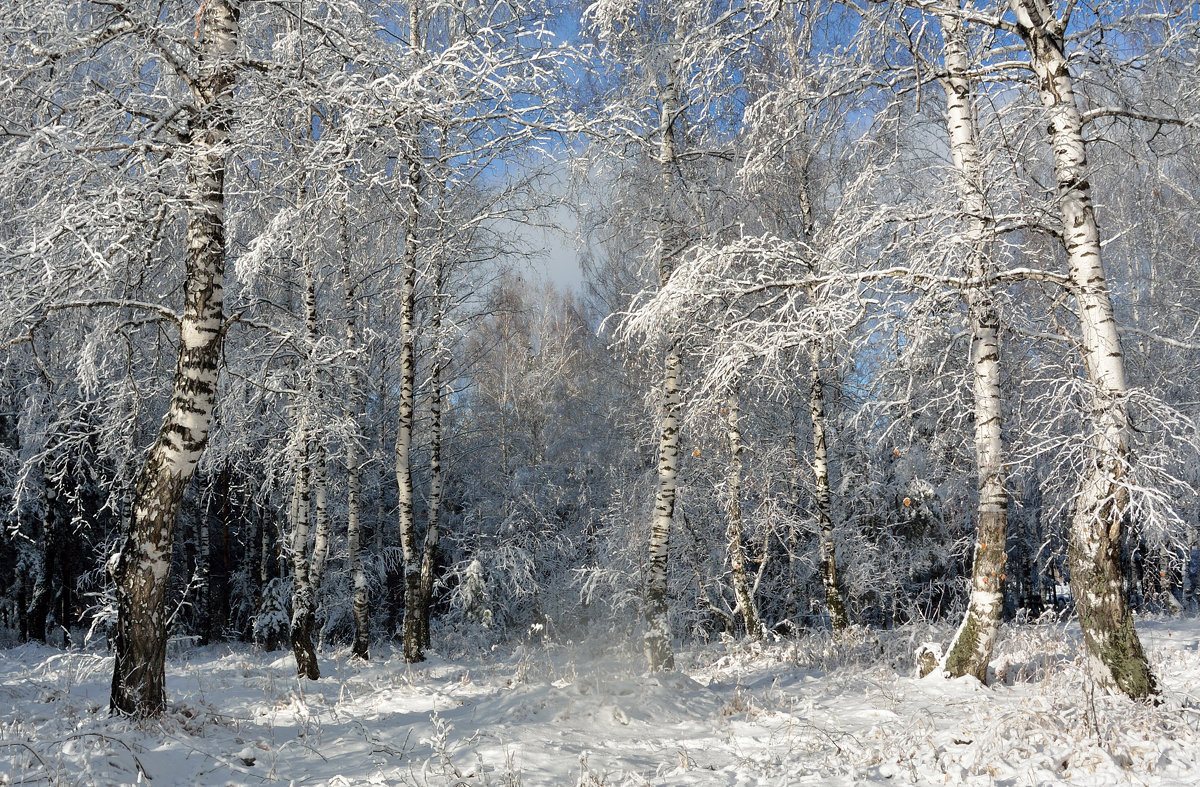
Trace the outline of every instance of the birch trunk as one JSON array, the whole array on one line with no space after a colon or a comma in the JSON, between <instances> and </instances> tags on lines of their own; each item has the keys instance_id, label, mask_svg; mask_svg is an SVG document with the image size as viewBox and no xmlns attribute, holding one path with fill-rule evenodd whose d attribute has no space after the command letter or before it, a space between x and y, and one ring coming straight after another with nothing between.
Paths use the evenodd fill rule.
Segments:
<instances>
[{"instance_id":1,"label":"birch trunk","mask_svg":"<svg viewBox=\"0 0 1200 787\"><path fill-rule=\"evenodd\" d=\"M400 386L395 461L396 475L399 493L398 513L404 576L404 602L402 643L405 660L410 663L421 662L423 658L420 630L420 568L417 553L413 482L411 460L415 404L415 291L418 249L419 192L421 179L420 165L415 152L409 162L407 233L403 264L404 275L401 294L401 321Z\"/></svg>"},{"instance_id":2,"label":"birch trunk","mask_svg":"<svg viewBox=\"0 0 1200 787\"><path fill-rule=\"evenodd\" d=\"M1196 516L1189 512L1188 516L1186 552L1182 567L1183 601L1184 607L1190 614L1195 614L1200 605L1198 601L1197 584L1193 578L1197 569L1196 558L1200 544L1200 528L1198 528Z\"/></svg>"},{"instance_id":3,"label":"birch trunk","mask_svg":"<svg viewBox=\"0 0 1200 787\"><path fill-rule=\"evenodd\" d=\"M849 628L849 620L844 601L839 588L836 548L833 533L832 491L829 473L827 423L824 380L822 369L823 355L819 340L813 340L809 347L810 383L809 409L813 440L813 453L811 465L814 479L816 509L818 517L821 576L831 628L835 633ZM808 161L806 156L803 167L804 175L797 195L801 211L804 242L811 243L815 233L813 206L809 190ZM811 302L816 303L816 292L811 286L807 292ZM810 273L816 274L818 266L815 260L810 266Z\"/></svg>"},{"instance_id":4,"label":"birch trunk","mask_svg":"<svg viewBox=\"0 0 1200 787\"><path fill-rule=\"evenodd\" d=\"M655 504L652 518L644 612L646 624L645 649L649 670L674 670L674 657L671 649L668 610L668 564L670 529L676 501L679 452L679 436L681 353L676 343L668 350L664 365ZM670 202L677 156L675 138L675 120L679 110L673 74L669 74L663 93L660 138L660 175L662 188L659 222L659 284L665 286L673 270L679 240L673 230Z\"/></svg>"},{"instance_id":5,"label":"birch trunk","mask_svg":"<svg viewBox=\"0 0 1200 787\"><path fill-rule=\"evenodd\" d=\"M314 611L314 594L310 579L310 569L307 544L311 526L311 492L308 448L309 436L306 416L303 416L299 436L301 445L290 512L291 528L290 550L293 578L292 611L290 631L290 642L296 659L298 676L315 680L321 677L312 638Z\"/></svg>"},{"instance_id":6,"label":"birch trunk","mask_svg":"<svg viewBox=\"0 0 1200 787\"><path fill-rule=\"evenodd\" d=\"M209 515L211 506L206 506L204 511L200 514L198 524L198 547L196 561L196 597L195 608L206 614L210 609L209 601L210 597L210 570L211 560ZM209 644L209 625L212 616L205 614L206 621L201 622L199 627L201 634L199 644L205 645Z\"/></svg>"},{"instance_id":7,"label":"birch trunk","mask_svg":"<svg viewBox=\"0 0 1200 787\"><path fill-rule=\"evenodd\" d=\"M361 438L362 381L357 326L357 298L356 285L352 276L348 221L343 202L340 213L340 244L342 256L342 276L345 294L345 337L347 353L349 357L344 415L352 430L346 445L347 487L347 545L352 587L352 611L354 623L353 655L364 660L369 658L370 627L368 585L362 557L362 526L361 505L362 495Z\"/></svg>"},{"instance_id":8,"label":"birch trunk","mask_svg":"<svg viewBox=\"0 0 1200 787\"><path fill-rule=\"evenodd\" d=\"M120 552L110 562L116 591L118 615L114 640L115 658L110 703L112 713L143 717L159 715L165 707L166 596L176 522L181 501L208 441L215 398L224 314L222 283L225 261L224 186L230 114L225 104L233 88L239 31L236 0L209 0L202 9L199 67L194 90L198 108L187 155L187 239L185 297L172 397L155 442L148 454L136 484L131 521Z\"/></svg>"},{"instance_id":9,"label":"birch trunk","mask_svg":"<svg viewBox=\"0 0 1200 787\"><path fill-rule=\"evenodd\" d=\"M440 517L441 501L444 483L442 468L442 438L441 389L440 372L436 365L431 371L431 385L433 389L431 402L430 469L430 481L428 518L420 569L419 598L420 634L422 646L429 647L431 643L430 622L434 576L440 532Z\"/></svg>"},{"instance_id":10,"label":"birch trunk","mask_svg":"<svg viewBox=\"0 0 1200 787\"><path fill-rule=\"evenodd\" d=\"M797 580L797 558L800 546L800 530L799 526L801 493L800 479L801 455L799 443L796 433L798 415L794 408L789 425L788 450L787 460L790 472L787 480L789 513L786 534L783 540L787 554L788 566L786 575L789 579L787 597L785 604L785 619L792 629L798 628L795 622L801 608L798 591L800 584Z\"/></svg>"},{"instance_id":11,"label":"birch trunk","mask_svg":"<svg viewBox=\"0 0 1200 787\"><path fill-rule=\"evenodd\" d=\"M442 461L443 422L442 418L443 398L440 357L435 355L430 372L430 396L431 422L430 445L430 483L428 505L428 519L420 571L420 628L423 647L430 647L430 615L434 577L440 534L440 514L444 485ZM435 308L432 327L435 337L439 335L441 327L441 307L439 303Z\"/></svg>"},{"instance_id":12,"label":"birch trunk","mask_svg":"<svg viewBox=\"0 0 1200 787\"><path fill-rule=\"evenodd\" d=\"M314 462L311 471L316 524L310 575L310 579L314 594L319 590L322 583L330 546L330 523L327 500L327 454L321 439L317 438L314 450Z\"/></svg>"},{"instance_id":13,"label":"birch trunk","mask_svg":"<svg viewBox=\"0 0 1200 787\"><path fill-rule=\"evenodd\" d=\"M295 486L290 514L292 531L290 545L293 574L292 609L290 640L296 660L298 675L314 680L319 678L319 667L312 639L315 616L315 597L319 574L317 549L311 564L308 555L308 540L310 534L313 502L314 476L320 476L318 468L323 459L319 450L314 460L311 449L313 440L309 429L316 371L310 358L305 373L307 378L304 399L300 404L299 444ZM317 340L315 285L309 266L309 262L306 256L302 262L306 322L306 343L311 352Z\"/></svg>"},{"instance_id":14,"label":"birch trunk","mask_svg":"<svg viewBox=\"0 0 1200 787\"><path fill-rule=\"evenodd\" d=\"M231 606L229 590L229 525L231 517L230 506L229 465L225 465L222 469L219 482L221 498L219 507L220 529L216 537L210 541L206 553L209 557L208 567L207 598L205 632L205 644L225 639ZM250 548L252 555L254 546L252 536ZM256 565L252 557L248 565Z\"/></svg>"},{"instance_id":15,"label":"birch trunk","mask_svg":"<svg viewBox=\"0 0 1200 787\"><path fill-rule=\"evenodd\" d=\"M730 452L730 461L727 479L728 511L727 537L729 542L730 565L734 590L747 636L757 640L762 634L753 592L746 570L746 560L741 535L743 524L741 505L744 445L741 437L738 401L736 395L729 397L726 410L727 422L727 436Z\"/></svg>"},{"instance_id":16,"label":"birch trunk","mask_svg":"<svg viewBox=\"0 0 1200 787\"><path fill-rule=\"evenodd\" d=\"M972 366L978 501L971 593L965 615L949 647L942 666L951 677L972 676L984 683L1003 610L1008 506L1005 471L1002 461L1002 395L1000 385L1000 318L993 291L987 281L994 268L984 247L986 230L981 158L977 146L969 77L968 36L961 20L950 13L942 16L946 76L943 81L947 102L947 122L958 193L959 207L966 220L972 282L978 282L966 292L972 336L971 355Z\"/></svg>"},{"instance_id":17,"label":"birch trunk","mask_svg":"<svg viewBox=\"0 0 1200 787\"><path fill-rule=\"evenodd\" d=\"M437 561L440 536L440 516L444 491L443 447L444 425L443 421L444 395L442 374L445 363L445 351L442 331L449 298L447 291L447 265L442 253L437 253L431 262L432 270L433 301L430 330L433 345L430 372L430 474L427 522L420 572L420 630L423 647L431 647L430 622L435 569ZM444 237L447 227L445 212L448 175L444 164L445 159L440 157L435 160L437 166L433 198L437 217L438 237ZM444 127L440 132L438 150L443 153L447 147L447 132Z\"/></svg>"},{"instance_id":18,"label":"birch trunk","mask_svg":"<svg viewBox=\"0 0 1200 787\"><path fill-rule=\"evenodd\" d=\"M1048 116L1058 195L1070 278L1080 321L1083 360L1091 390L1092 433L1087 439L1085 464L1073 504L1068 550L1072 591L1094 681L1104 690L1117 690L1135 698L1145 698L1158 692L1122 591L1121 526L1128 507L1128 492L1124 480L1129 459L1127 393L1123 356L1101 257L1101 247L1087 175L1087 161L1080 114L1063 45L1063 23L1054 17L1046 0L1009 0L1020 34L1028 47L1042 102Z\"/></svg>"},{"instance_id":19,"label":"birch trunk","mask_svg":"<svg viewBox=\"0 0 1200 787\"><path fill-rule=\"evenodd\" d=\"M48 642L47 627L50 616L53 595L52 584L53 580L52 575L54 562L59 550L57 535L59 531L58 516L57 490L43 472L43 481L45 485L44 504L46 509L43 513L37 553L37 560L35 574L28 610L28 625L31 636L42 643Z\"/></svg>"},{"instance_id":20,"label":"birch trunk","mask_svg":"<svg viewBox=\"0 0 1200 787\"><path fill-rule=\"evenodd\" d=\"M817 341L810 345L810 410L813 439L813 451L812 468L815 485L816 508L820 530L820 552L822 581L832 630L837 633L849 627L849 621L844 602L839 589L835 542L833 536L832 499L828 465L824 384L821 368L821 352Z\"/></svg>"},{"instance_id":21,"label":"birch trunk","mask_svg":"<svg viewBox=\"0 0 1200 787\"><path fill-rule=\"evenodd\" d=\"M420 604L420 564L418 559L411 457L415 407L415 293L419 246L418 237L423 169L420 126L416 124L411 130L412 137L408 142L412 147L408 159L406 238L403 263L404 276L401 295L401 383L396 450L396 473L399 490L398 514L403 565L404 601L402 628L402 646L405 660L410 663L423 661ZM415 72L421 60L422 44L419 24L421 9L419 0L409 0L409 50L411 67Z\"/></svg>"}]
</instances>

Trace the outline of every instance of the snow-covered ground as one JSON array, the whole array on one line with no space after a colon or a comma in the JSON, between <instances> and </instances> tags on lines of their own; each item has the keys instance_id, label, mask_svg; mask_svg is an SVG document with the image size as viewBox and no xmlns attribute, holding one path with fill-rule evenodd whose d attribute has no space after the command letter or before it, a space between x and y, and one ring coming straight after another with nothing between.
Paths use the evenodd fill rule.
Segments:
<instances>
[{"instance_id":1,"label":"snow-covered ground","mask_svg":"<svg viewBox=\"0 0 1200 787\"><path fill-rule=\"evenodd\" d=\"M1089 696L1075 629L1058 625L1008 626L998 647L993 686L912 676L912 654L920 640L949 633L914 627L878 635L858 630L838 641L815 635L757 645L733 643L680 654L680 672L647 677L630 651L593 645L533 645L487 659L441 660L407 668L397 652L385 651L369 664L351 661L345 649L323 654L321 682L297 682L293 659L234 645L182 650L168 662L169 714L143 726L106 715L109 655L28 645L0 652L0 784L310 785L620 785L1111 784L1194 785L1200 782L1200 620L1163 618L1138 622L1165 699L1156 708L1106 696Z\"/></svg>"}]
</instances>

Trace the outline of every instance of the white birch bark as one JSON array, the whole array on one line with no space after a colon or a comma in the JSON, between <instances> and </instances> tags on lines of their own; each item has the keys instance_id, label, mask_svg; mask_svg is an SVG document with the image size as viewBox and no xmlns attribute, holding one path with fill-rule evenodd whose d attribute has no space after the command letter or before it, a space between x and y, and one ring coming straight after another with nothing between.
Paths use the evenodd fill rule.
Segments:
<instances>
[{"instance_id":1,"label":"white birch bark","mask_svg":"<svg viewBox=\"0 0 1200 787\"><path fill-rule=\"evenodd\" d=\"M420 570L420 592L421 637L424 648L431 646L430 621L434 576L440 537L440 517L444 487L443 454L443 415L444 395L442 377L444 358L441 333L447 295L445 291L445 267L440 256L433 263L434 304L431 325L434 347L430 373L430 411L431 421L429 442L430 458L430 477L427 524Z\"/></svg>"},{"instance_id":2,"label":"white birch bark","mask_svg":"<svg viewBox=\"0 0 1200 787\"><path fill-rule=\"evenodd\" d=\"M447 289L447 260L439 250L430 262L433 305L432 305L430 331L432 342L429 388L431 425L429 438L430 464L427 523L421 561L419 594L420 632L423 647L431 647L430 621L435 570L441 533L441 512L445 481L443 462L444 421L443 416L445 401L443 373L446 363L443 327L449 300ZM448 174L444 158L434 157L434 186L432 197L439 238L447 231L446 206ZM444 127L439 133L438 150L444 153L447 149L447 133Z\"/></svg>"},{"instance_id":3,"label":"white birch bark","mask_svg":"<svg viewBox=\"0 0 1200 787\"><path fill-rule=\"evenodd\" d=\"M727 430L730 458L726 486L728 518L727 533L729 556L733 587L747 636L752 639L759 639L762 633L752 588L746 570L746 559L741 536L743 525L741 502L743 471L743 455L745 448L741 435L739 406L736 394L729 397L726 408Z\"/></svg>"},{"instance_id":4,"label":"white birch bark","mask_svg":"<svg viewBox=\"0 0 1200 787\"><path fill-rule=\"evenodd\" d=\"M406 141L411 147L406 163L408 172L406 187L407 214L401 297L400 399L398 405L398 428L395 455L396 476L399 491L398 514L403 565L404 595L404 609L402 627L402 643L405 660L411 664L424 660L421 635L420 592L420 563L418 555L411 456L415 408L415 294L419 247L420 199L423 182L423 168L420 126L415 124L410 131L412 138ZM409 0L409 47L411 64L415 70L420 61L421 49L420 19L421 7L417 0Z\"/></svg>"},{"instance_id":5,"label":"white birch bark","mask_svg":"<svg viewBox=\"0 0 1200 787\"><path fill-rule=\"evenodd\" d=\"M200 610L207 616L211 613L210 600L210 592L211 538L209 520L209 511L207 507L200 516L198 524L198 549L196 561L196 608ZM210 620L205 620L201 626L201 644L208 644L210 627Z\"/></svg>"},{"instance_id":6,"label":"white birch bark","mask_svg":"<svg viewBox=\"0 0 1200 787\"><path fill-rule=\"evenodd\" d=\"M312 470L311 468L316 525L310 574L314 594L319 590L323 581L325 568L330 548L330 522L327 498L327 455L321 437L317 437L314 449L314 460Z\"/></svg>"},{"instance_id":7,"label":"white birch bark","mask_svg":"<svg viewBox=\"0 0 1200 787\"><path fill-rule=\"evenodd\" d=\"M670 529L675 507L679 453L679 435L681 354L676 344L668 350L664 365L655 504L652 517L644 611L646 627L644 644L649 670L674 670L674 659L670 643L667 590ZM661 199L659 223L659 284L665 286L673 270L680 240L675 232L670 203L676 160L675 121L679 110L673 73L668 73L662 96L659 158L661 187Z\"/></svg>"},{"instance_id":8,"label":"white birch bark","mask_svg":"<svg viewBox=\"0 0 1200 787\"><path fill-rule=\"evenodd\" d=\"M224 315L222 282L225 262L224 186L230 118L226 103L233 87L239 34L236 0L207 0L201 11L198 73L192 87L197 107L187 158L187 243L184 306L172 397L156 439L147 456L136 485L131 522L120 552L110 562L117 595L118 617L114 640L115 660L110 702L111 712L144 717L159 715L165 707L166 596L176 520L183 496L207 443L215 400Z\"/></svg>"},{"instance_id":9,"label":"white birch bark","mask_svg":"<svg viewBox=\"0 0 1200 787\"><path fill-rule=\"evenodd\" d=\"M814 481L816 510L818 518L821 576L831 628L835 633L849 628L849 620L844 599L840 591L836 547L833 532L832 488L829 471L826 404L823 365L823 349L819 340L815 338L809 345L810 386L809 410L813 441L813 451L811 465ZM804 168L805 174L797 194L801 209L803 234L806 243L811 243L814 236L814 224L813 207L808 184L806 163ZM817 294L811 285L808 289L809 300L815 303ZM819 267L814 260L809 271L815 274Z\"/></svg>"},{"instance_id":10,"label":"white birch bark","mask_svg":"<svg viewBox=\"0 0 1200 787\"><path fill-rule=\"evenodd\" d=\"M316 589L319 582L316 550L310 563L308 548L313 506L314 476L321 475L315 469L323 460L322 451L312 452L314 438L310 432L312 399L314 394L316 370L309 358L304 371L306 379L304 400L298 405L300 413L297 440L299 445L292 505L290 549L293 573L292 608L290 640L296 660L298 674L314 680L319 678L319 667L312 639L315 615ZM315 284L307 254L302 260L304 290L306 346L311 349L315 346L317 338L317 321Z\"/></svg>"},{"instance_id":11,"label":"white birch bark","mask_svg":"<svg viewBox=\"0 0 1200 787\"><path fill-rule=\"evenodd\" d=\"M364 660L369 659L370 619L368 584L362 556L362 524L361 507L362 493L361 426L362 392L363 388L359 354L359 343L357 325L357 287L352 275L349 228L344 201L339 210L339 241L342 258L342 276L345 300L345 341L348 358L344 416L351 425L351 433L346 444L347 492L347 546L352 588L352 612L354 623L353 655Z\"/></svg>"},{"instance_id":12,"label":"white birch bark","mask_svg":"<svg viewBox=\"0 0 1200 787\"><path fill-rule=\"evenodd\" d=\"M430 444L430 483L428 501L428 516L420 570L420 625L423 647L430 647L430 615L434 577L440 537L440 515L444 484L444 476L442 464L443 434L443 395L440 363L436 358L430 372L430 395L431 421ZM433 329L437 330L439 321L436 317Z\"/></svg>"},{"instance_id":13,"label":"white birch bark","mask_svg":"<svg viewBox=\"0 0 1200 787\"><path fill-rule=\"evenodd\" d=\"M971 593L964 617L946 653L942 667L952 677L970 675L986 683L987 669L1003 610L1007 528L1008 499L1002 453L1002 394L1000 386L1000 317L994 294L987 280L994 268L985 248L986 223L982 165L977 143L969 77L968 37L962 20L950 13L941 16L946 73L943 82L947 103L947 124L952 157L955 168L959 206L966 224L966 238L970 248L971 281L977 283L966 292L972 336L971 354L973 386L978 502Z\"/></svg>"},{"instance_id":14,"label":"white birch bark","mask_svg":"<svg viewBox=\"0 0 1200 787\"><path fill-rule=\"evenodd\" d=\"M1126 377L1123 357L1101 255L1100 238L1092 202L1082 124L1064 46L1062 21L1056 18L1047 0L1008 0L1020 34L1027 46L1043 106L1047 115L1070 280L1077 305L1084 365L1091 388L1092 433L1087 440L1085 464L1073 504L1068 551L1072 590L1094 681L1104 690L1117 690L1139 699L1158 693L1122 591L1122 571L1120 559L1121 527L1129 501L1124 481L1129 457Z\"/></svg>"},{"instance_id":15,"label":"white birch bark","mask_svg":"<svg viewBox=\"0 0 1200 787\"><path fill-rule=\"evenodd\" d=\"M314 592L310 579L310 566L308 556L308 542L311 526L311 488L308 449L309 437L308 418L306 413L301 419L298 438L301 446L297 460L295 484L289 514L291 529L289 547L293 579L290 643L296 659L298 675L314 680L319 678L319 667L311 637L315 602Z\"/></svg>"},{"instance_id":16,"label":"white birch bark","mask_svg":"<svg viewBox=\"0 0 1200 787\"><path fill-rule=\"evenodd\" d=\"M419 191L421 182L421 169L415 152L409 161L407 233L403 262L403 280L401 294L401 320L400 387L398 409L398 426L395 451L395 469L399 493L398 512L404 580L403 650L406 661L413 663L423 660L420 626L420 568L417 550L413 478L411 460L415 405L415 291L418 256Z\"/></svg>"},{"instance_id":17,"label":"white birch bark","mask_svg":"<svg viewBox=\"0 0 1200 787\"><path fill-rule=\"evenodd\" d=\"M849 627L848 615L839 587L835 544L833 536L832 497L828 463L824 386L821 351L818 341L810 343L810 412L813 441L812 471L814 478L816 505L820 534L821 577L832 630L837 633Z\"/></svg>"},{"instance_id":18,"label":"white birch bark","mask_svg":"<svg viewBox=\"0 0 1200 787\"><path fill-rule=\"evenodd\" d=\"M1189 511L1188 515L1186 551L1182 565L1182 588L1184 610L1194 615L1200 605L1197 592L1197 583L1193 580L1194 572L1197 568L1195 557L1200 546L1200 528L1198 528L1196 516Z\"/></svg>"}]
</instances>

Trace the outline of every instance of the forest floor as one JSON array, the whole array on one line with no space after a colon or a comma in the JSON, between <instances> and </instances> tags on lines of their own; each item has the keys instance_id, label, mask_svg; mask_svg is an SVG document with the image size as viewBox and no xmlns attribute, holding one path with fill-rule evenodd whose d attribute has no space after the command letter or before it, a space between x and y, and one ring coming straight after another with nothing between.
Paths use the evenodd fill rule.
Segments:
<instances>
[{"instance_id":1,"label":"forest floor","mask_svg":"<svg viewBox=\"0 0 1200 787\"><path fill-rule=\"evenodd\" d=\"M813 634L761 644L725 643L681 653L678 673L648 677L630 648L535 643L484 658L451 661L437 658L410 668L388 647L369 663L352 661L341 648L322 655L322 681L298 683L292 658L237 645L176 649L168 663L169 712L160 721L140 725L106 715L112 660L104 652L64 651L33 644L0 651L0 784L303 785L552 785L556 787L647 785L810 785L937 784L991 785L1106 784L1195 785L1200 771L1200 619L1155 618L1138 621L1143 640L1165 693L1157 707L1089 693L1076 629L1061 624L1008 625L998 645L992 685L913 677L912 652L926 637L945 638L949 630L912 627L878 634L857 630L839 640Z\"/></svg>"}]
</instances>

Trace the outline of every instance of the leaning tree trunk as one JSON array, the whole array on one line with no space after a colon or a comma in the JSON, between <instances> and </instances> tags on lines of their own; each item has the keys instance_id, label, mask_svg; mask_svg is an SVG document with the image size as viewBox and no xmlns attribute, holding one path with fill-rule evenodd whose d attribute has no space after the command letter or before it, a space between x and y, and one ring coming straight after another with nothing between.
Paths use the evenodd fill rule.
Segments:
<instances>
[{"instance_id":1,"label":"leaning tree trunk","mask_svg":"<svg viewBox=\"0 0 1200 787\"><path fill-rule=\"evenodd\" d=\"M1104 690L1118 690L1134 698L1145 698L1158 692L1122 591L1121 529L1130 499L1125 480L1129 463L1127 389L1122 350L1101 257L1101 244L1091 196L1081 116L1075 100L1073 81L1064 52L1063 23L1052 15L1045 0L1008 0L1030 55L1042 101L1047 113L1070 281L1077 304L1081 333L1083 360L1091 390L1088 408L1092 418L1092 433L1087 437L1085 463L1073 503L1068 550L1072 591L1094 680Z\"/></svg>"},{"instance_id":2,"label":"leaning tree trunk","mask_svg":"<svg viewBox=\"0 0 1200 787\"><path fill-rule=\"evenodd\" d=\"M173 392L168 410L136 483L132 517L121 550L110 563L115 586L118 614L114 641L115 659L110 702L111 712L145 717L160 714L165 708L166 597L176 521L182 498L208 441L216 390L224 316L222 282L225 261L224 186L230 114L225 104L233 88L238 34L237 11L234 0L209 0L202 8L199 72L192 87L199 107L188 153L187 194L188 211L185 298Z\"/></svg>"},{"instance_id":3,"label":"leaning tree trunk","mask_svg":"<svg viewBox=\"0 0 1200 787\"><path fill-rule=\"evenodd\" d=\"M813 439L813 452L812 467L815 485L816 508L820 530L820 553L822 582L832 630L837 633L849 627L848 615L839 587L835 544L833 536L832 500L828 461L824 384L819 343L815 340L810 347L810 410Z\"/></svg>"},{"instance_id":4,"label":"leaning tree trunk","mask_svg":"<svg viewBox=\"0 0 1200 787\"><path fill-rule=\"evenodd\" d=\"M968 73L969 63L967 33L961 20L950 13L941 16L947 74L943 82L947 100L947 121L961 214L966 218L972 287L966 292L972 336L973 393L978 494L976 532L972 577L972 589L965 615L947 651L942 667L952 677L970 675L986 683L987 670L1003 611L1008 500L1002 454L1002 395L1000 385L1000 315L988 278L994 270L985 248L985 203L982 185L982 166L976 140Z\"/></svg>"},{"instance_id":5,"label":"leaning tree trunk","mask_svg":"<svg viewBox=\"0 0 1200 787\"><path fill-rule=\"evenodd\" d=\"M664 365L655 504L652 518L644 609L646 628L644 645L649 669L653 671L674 669L674 657L671 649L668 609L668 563L670 530L675 508L679 454L679 436L681 353L676 342L668 351ZM673 228L670 203L677 156L675 138L675 124L678 108L673 75L669 75L668 82L663 92L660 154L661 200L659 222L659 284L665 287L673 270L680 240Z\"/></svg>"},{"instance_id":6,"label":"leaning tree trunk","mask_svg":"<svg viewBox=\"0 0 1200 787\"><path fill-rule=\"evenodd\" d=\"M746 560L741 534L743 523L741 504L742 483L744 470L743 463L744 446L740 428L740 414L736 395L731 395L728 400L726 409L727 431L730 453L726 493L728 497L728 520L727 533L730 565L734 591L747 636L757 640L762 633L752 587L746 571Z\"/></svg>"}]
</instances>

